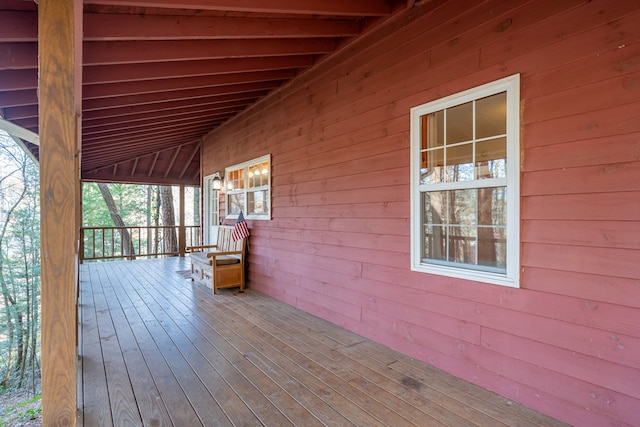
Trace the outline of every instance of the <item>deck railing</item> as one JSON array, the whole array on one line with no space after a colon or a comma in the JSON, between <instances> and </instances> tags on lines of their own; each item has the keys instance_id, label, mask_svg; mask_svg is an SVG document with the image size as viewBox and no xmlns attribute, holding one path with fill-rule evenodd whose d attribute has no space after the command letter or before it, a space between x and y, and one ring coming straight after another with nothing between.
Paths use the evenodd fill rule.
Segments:
<instances>
[{"instance_id":1,"label":"deck railing","mask_svg":"<svg viewBox=\"0 0 640 427\"><path fill-rule=\"evenodd\" d=\"M81 227L80 244L80 262L94 260L102 260L123 258L128 259L135 259L139 257L152 257L184 255L184 247L200 245L200 226L184 226L184 242L179 242L181 234L179 226L131 226L129 227Z\"/></svg>"}]
</instances>

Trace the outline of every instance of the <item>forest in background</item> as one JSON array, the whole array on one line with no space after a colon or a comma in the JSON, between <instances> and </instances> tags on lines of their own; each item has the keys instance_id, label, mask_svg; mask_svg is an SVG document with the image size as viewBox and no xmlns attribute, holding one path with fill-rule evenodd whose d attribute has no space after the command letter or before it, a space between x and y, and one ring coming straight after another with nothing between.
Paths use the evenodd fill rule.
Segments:
<instances>
[{"instance_id":1,"label":"forest in background","mask_svg":"<svg viewBox=\"0 0 640 427\"><path fill-rule=\"evenodd\" d=\"M0 314L0 394L26 390L36 397L39 393L40 363L40 211L39 168L35 160L23 150L6 134L0 131L0 283L2 295ZM82 227L145 226L179 225L179 187L170 187L141 185L84 183L82 199L83 206ZM185 188L185 225L199 225L199 192L197 188ZM0 425L3 425L3 412L4 408L0 408Z\"/></svg>"}]
</instances>

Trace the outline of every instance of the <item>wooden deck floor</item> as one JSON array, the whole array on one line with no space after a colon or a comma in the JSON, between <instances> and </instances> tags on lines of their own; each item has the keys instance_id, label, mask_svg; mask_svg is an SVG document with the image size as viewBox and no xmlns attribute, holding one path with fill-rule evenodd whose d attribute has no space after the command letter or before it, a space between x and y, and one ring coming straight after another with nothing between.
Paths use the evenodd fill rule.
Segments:
<instances>
[{"instance_id":1,"label":"wooden deck floor","mask_svg":"<svg viewBox=\"0 0 640 427\"><path fill-rule=\"evenodd\" d=\"M256 292L221 291L216 295L176 273L189 268L184 259L174 259L84 264L81 269L79 425L90 426L200 426L232 425L257 426L345 426L349 425L424 426L551 426L563 424L480 388Z\"/></svg>"}]
</instances>

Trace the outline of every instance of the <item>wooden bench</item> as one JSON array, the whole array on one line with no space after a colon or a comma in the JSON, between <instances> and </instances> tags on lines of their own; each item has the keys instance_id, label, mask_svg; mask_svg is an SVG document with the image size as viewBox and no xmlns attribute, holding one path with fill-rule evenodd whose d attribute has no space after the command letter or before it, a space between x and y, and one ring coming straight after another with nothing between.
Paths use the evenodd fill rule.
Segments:
<instances>
[{"instance_id":1,"label":"wooden bench","mask_svg":"<svg viewBox=\"0 0 640 427\"><path fill-rule=\"evenodd\" d=\"M185 249L190 253L191 265L191 280L203 284L213 289L215 295L218 289L239 287L243 291L245 287L245 259L246 239L235 241L231 238L233 226L218 226L216 245L193 246Z\"/></svg>"}]
</instances>

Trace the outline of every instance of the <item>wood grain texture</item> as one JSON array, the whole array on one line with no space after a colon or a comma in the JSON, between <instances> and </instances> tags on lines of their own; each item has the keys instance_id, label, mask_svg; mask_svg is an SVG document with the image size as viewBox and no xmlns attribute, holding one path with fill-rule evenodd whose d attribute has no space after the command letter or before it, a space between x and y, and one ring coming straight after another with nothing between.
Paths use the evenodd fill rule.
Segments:
<instances>
[{"instance_id":1,"label":"wood grain texture","mask_svg":"<svg viewBox=\"0 0 640 427\"><path fill-rule=\"evenodd\" d=\"M41 49L39 53L40 151L41 211L42 295L42 374L43 420L44 425L76 426L76 342L77 320L76 314L77 252L77 241L79 226L77 217L79 177L78 159L79 151L79 122L76 118L77 100L81 99L80 84L81 77L76 62L81 56L81 46L78 42L78 35L82 33L81 2L58 0L44 3L39 8L38 31Z\"/></svg>"},{"instance_id":2,"label":"wood grain texture","mask_svg":"<svg viewBox=\"0 0 640 427\"><path fill-rule=\"evenodd\" d=\"M85 425L287 425L322 426L472 425L525 426L530 425L563 426L560 422L372 342L360 336L251 290L244 293L222 290L214 297L205 286L195 285L175 272L188 268L188 260L176 258L84 264L82 268L83 367L82 382L87 405L80 408ZM129 383L114 375L100 375L122 364L127 367L121 373L129 376ZM124 408L137 409L138 420L125 420ZM99 395L103 396L102 406L90 403Z\"/></svg>"},{"instance_id":3,"label":"wood grain texture","mask_svg":"<svg viewBox=\"0 0 640 427\"><path fill-rule=\"evenodd\" d=\"M214 132L203 143L203 174L268 153L272 155L272 221L253 221L248 275L249 286L408 354L577 425L637 424L638 395L630 387L640 371L638 350L640 307L638 225L640 218L640 162L639 4L623 0L506 2L490 0L478 2L449 2L425 13L419 6L310 70ZM409 108L515 73L521 73L522 196L521 201L521 290L410 272Z\"/></svg>"}]
</instances>

